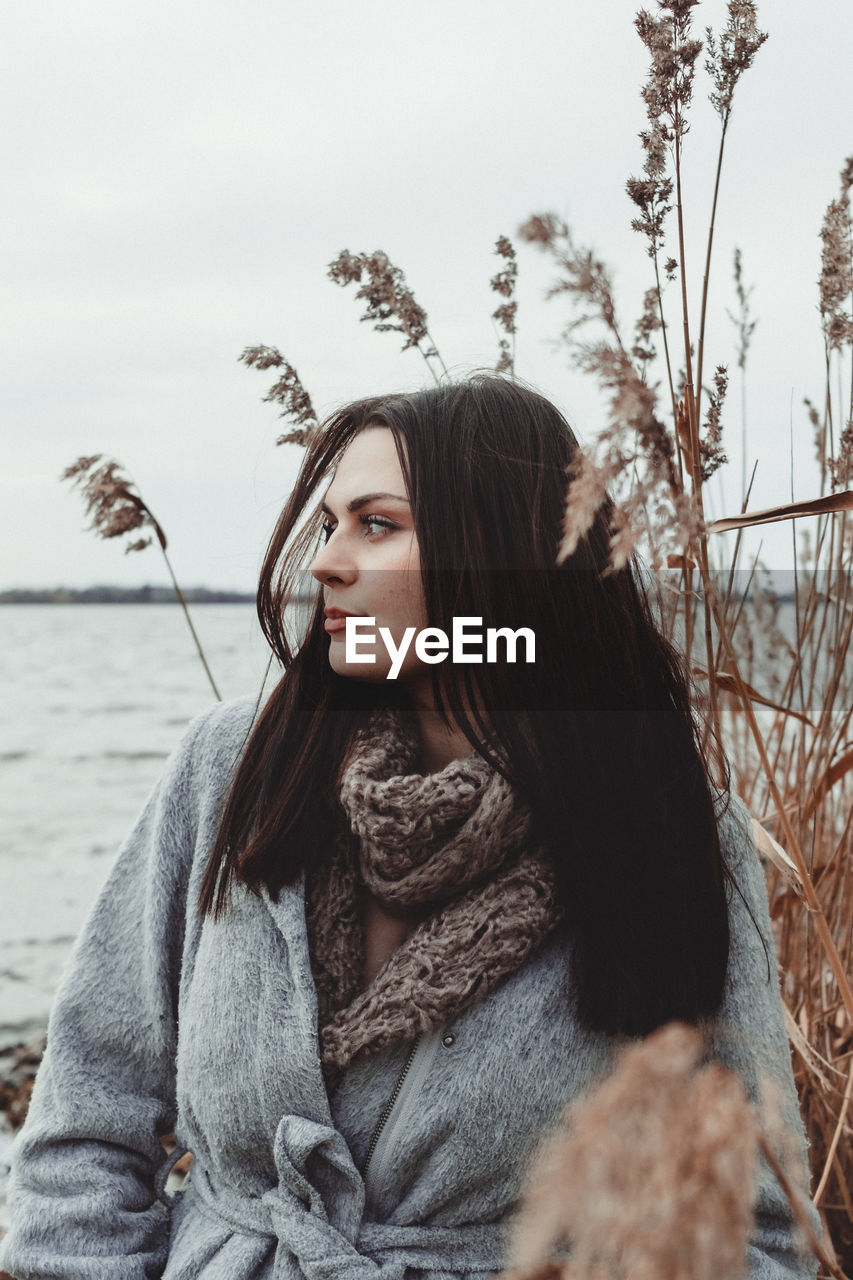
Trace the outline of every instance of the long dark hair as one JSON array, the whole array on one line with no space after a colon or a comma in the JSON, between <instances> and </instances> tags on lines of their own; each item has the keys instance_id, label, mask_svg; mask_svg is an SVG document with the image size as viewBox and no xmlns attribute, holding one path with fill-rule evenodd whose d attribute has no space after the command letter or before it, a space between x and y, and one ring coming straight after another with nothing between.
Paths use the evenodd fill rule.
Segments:
<instances>
[{"instance_id":1,"label":"long dark hair","mask_svg":"<svg viewBox=\"0 0 853 1280\"><path fill-rule=\"evenodd\" d=\"M692 1022L719 1013L730 950L726 882L732 878L721 852L716 804L728 800L729 770L720 752L726 782L717 796L702 753L685 665L655 623L636 559L606 576L613 505L606 499L575 553L557 567L568 470L579 448L572 430L552 403L515 380L484 373L422 391L360 400L334 413L308 447L295 487L272 535L260 575L258 610L261 626L284 671L249 737L233 778L200 894L199 913L221 916L233 882L276 896L331 847L340 813L335 781L353 734L377 700L401 697L394 684L341 677L330 667L320 587L306 633L290 642L284 619L321 537L318 488L360 427L386 425L393 434L410 497L429 623L451 633L453 615L482 617L484 626L530 627L536 635L535 663L464 665L446 661L431 667L435 704L511 782L533 810L534 834L554 860L571 936L578 1018L593 1030L643 1036L672 1017Z\"/></svg>"}]
</instances>

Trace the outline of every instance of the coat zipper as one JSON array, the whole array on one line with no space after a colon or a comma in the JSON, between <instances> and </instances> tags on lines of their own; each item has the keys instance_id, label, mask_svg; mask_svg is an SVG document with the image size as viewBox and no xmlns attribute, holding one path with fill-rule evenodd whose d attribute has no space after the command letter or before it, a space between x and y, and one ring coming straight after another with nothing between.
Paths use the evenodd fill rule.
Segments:
<instances>
[{"instance_id":1,"label":"coat zipper","mask_svg":"<svg viewBox=\"0 0 853 1280\"><path fill-rule=\"evenodd\" d=\"M417 1105L417 1096L431 1068L445 1027L441 1025L417 1036L413 1043L391 1095L381 1115L371 1138L362 1173L365 1187L365 1207L370 1210L374 1207L387 1173L392 1152L399 1142L413 1105Z\"/></svg>"},{"instance_id":2,"label":"coat zipper","mask_svg":"<svg viewBox=\"0 0 853 1280\"><path fill-rule=\"evenodd\" d=\"M422 1036L419 1034L414 1041L394 1088L373 1132L368 1149L362 1174L363 1179L373 1156L380 1135L388 1120L410 1068Z\"/></svg>"}]
</instances>

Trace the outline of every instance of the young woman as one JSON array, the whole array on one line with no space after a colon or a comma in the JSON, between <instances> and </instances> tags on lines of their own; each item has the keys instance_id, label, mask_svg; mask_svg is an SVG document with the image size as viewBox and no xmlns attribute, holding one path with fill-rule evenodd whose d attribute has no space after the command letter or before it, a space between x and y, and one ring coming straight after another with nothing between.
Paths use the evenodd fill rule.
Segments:
<instances>
[{"instance_id":1,"label":"young woman","mask_svg":"<svg viewBox=\"0 0 853 1280\"><path fill-rule=\"evenodd\" d=\"M805 1146L783 1020L764 881L743 802L713 786L700 751L681 662L655 626L635 564L607 575L608 503L574 556L557 567L567 472L578 442L548 401L512 380L481 375L436 389L359 401L334 415L312 442L265 559L258 596L261 624L285 672L259 715L251 699L216 707L191 724L126 844L79 940L54 1005L45 1056L15 1158L12 1224L1 1262L19 1280L144 1280L448 1280L482 1280L505 1266L505 1235L533 1149L569 1099L611 1069L615 1047L674 1018L705 1025L711 1046L755 1094L760 1072L776 1078L805 1162ZM752 1280L815 1276L816 1266L795 1251L788 1201L763 1165L748 1263ZM305 635L289 638L284 613L309 560L317 590ZM170 1165L158 1137L172 1130L194 1157L187 1185L173 1198L163 1188Z\"/></svg>"}]
</instances>

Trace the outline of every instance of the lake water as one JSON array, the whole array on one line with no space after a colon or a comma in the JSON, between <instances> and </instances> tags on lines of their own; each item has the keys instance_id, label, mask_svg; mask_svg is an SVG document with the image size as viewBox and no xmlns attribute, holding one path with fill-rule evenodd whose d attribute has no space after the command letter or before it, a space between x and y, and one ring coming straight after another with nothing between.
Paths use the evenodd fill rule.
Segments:
<instances>
[{"instance_id":1,"label":"lake water","mask_svg":"<svg viewBox=\"0 0 853 1280\"><path fill-rule=\"evenodd\" d=\"M189 721L215 701L180 608L167 605L47 605L0 607L0 879L3 907L0 917L0 1046L19 1041L44 1028L54 991L75 936L107 874L119 845L131 828L165 762ZM193 621L224 699L257 693L263 682L269 653L251 605L203 605L192 609Z\"/></svg>"}]
</instances>

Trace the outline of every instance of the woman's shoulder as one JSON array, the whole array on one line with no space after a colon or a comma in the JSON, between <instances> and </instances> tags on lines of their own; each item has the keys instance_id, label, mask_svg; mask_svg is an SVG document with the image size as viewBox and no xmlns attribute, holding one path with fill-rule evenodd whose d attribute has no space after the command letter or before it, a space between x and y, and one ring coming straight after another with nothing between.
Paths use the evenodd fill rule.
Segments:
<instances>
[{"instance_id":1,"label":"woman's shoulder","mask_svg":"<svg viewBox=\"0 0 853 1280\"><path fill-rule=\"evenodd\" d=\"M189 743L195 751L229 750L236 743L241 743L245 741L252 726L259 716L265 701L255 693L230 700L216 702L192 719L185 730L179 746Z\"/></svg>"},{"instance_id":2,"label":"woman's shoulder","mask_svg":"<svg viewBox=\"0 0 853 1280\"><path fill-rule=\"evenodd\" d=\"M722 853L730 867L742 866L744 862L750 864L757 860L754 824L750 812L742 798L733 790L728 790L712 787L713 802Z\"/></svg>"},{"instance_id":3,"label":"woman's shoulder","mask_svg":"<svg viewBox=\"0 0 853 1280\"><path fill-rule=\"evenodd\" d=\"M757 838L758 825L743 799L733 791L724 794L725 807L718 814L718 826L722 856L730 874L727 889L731 935L730 963L752 965L759 956L764 969L770 962L775 969L775 945L770 918L767 880Z\"/></svg>"},{"instance_id":4,"label":"woman's shoulder","mask_svg":"<svg viewBox=\"0 0 853 1280\"><path fill-rule=\"evenodd\" d=\"M730 870L740 870L745 873L756 872L763 877L763 869L759 859L756 837L756 824L746 803L734 789L712 787L712 793L722 856Z\"/></svg>"},{"instance_id":5,"label":"woman's shoulder","mask_svg":"<svg viewBox=\"0 0 853 1280\"><path fill-rule=\"evenodd\" d=\"M214 704L191 720L170 757L165 770L167 785L178 792L218 793L236 765L264 703L254 694Z\"/></svg>"}]
</instances>

